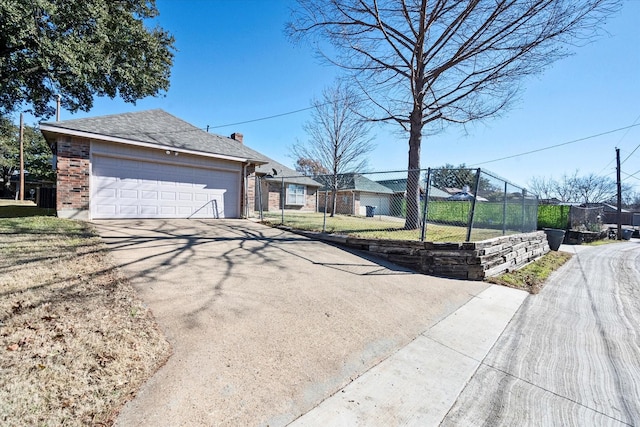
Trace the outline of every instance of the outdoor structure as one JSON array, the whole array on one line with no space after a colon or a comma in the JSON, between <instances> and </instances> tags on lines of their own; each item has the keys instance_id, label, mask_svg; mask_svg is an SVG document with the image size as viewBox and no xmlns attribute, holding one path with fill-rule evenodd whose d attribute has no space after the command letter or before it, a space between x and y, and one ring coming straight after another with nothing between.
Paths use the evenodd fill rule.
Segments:
<instances>
[{"instance_id":1,"label":"outdoor structure","mask_svg":"<svg viewBox=\"0 0 640 427\"><path fill-rule=\"evenodd\" d=\"M268 158L244 145L241 134L235 133L228 137L208 133L162 110L157 109L146 111L64 121L41 123L40 128L56 157L57 183L57 212L60 217L84 219L133 218L236 218L244 216L248 207L247 178L256 167L269 162Z\"/></svg>"},{"instance_id":2,"label":"outdoor structure","mask_svg":"<svg viewBox=\"0 0 640 427\"><path fill-rule=\"evenodd\" d=\"M253 211L276 211L281 209L294 210L305 212L315 212L317 208L317 190L323 185L309 177L302 176L297 172L269 158L267 163L256 166L255 171L249 183L249 200L254 200Z\"/></svg>"},{"instance_id":3,"label":"outdoor structure","mask_svg":"<svg viewBox=\"0 0 640 427\"><path fill-rule=\"evenodd\" d=\"M360 174L354 173L339 175L336 208L336 213L350 215L354 215L367 216L366 206L371 206L375 207L375 215L391 215L391 203L393 192L391 189ZM325 210L325 205L328 212L332 210L331 182L333 178L329 175L315 177L316 181L320 182L324 185L320 190L318 206L320 210ZM326 203L325 198L329 200Z\"/></svg>"},{"instance_id":4,"label":"outdoor structure","mask_svg":"<svg viewBox=\"0 0 640 427\"><path fill-rule=\"evenodd\" d=\"M508 235L476 242L424 242L405 240L370 239L320 233L300 232L306 235L353 248L369 252L396 264L405 266L425 274L468 280L482 280L505 272L514 271L547 253L550 249L545 233L541 231Z\"/></svg>"}]
</instances>

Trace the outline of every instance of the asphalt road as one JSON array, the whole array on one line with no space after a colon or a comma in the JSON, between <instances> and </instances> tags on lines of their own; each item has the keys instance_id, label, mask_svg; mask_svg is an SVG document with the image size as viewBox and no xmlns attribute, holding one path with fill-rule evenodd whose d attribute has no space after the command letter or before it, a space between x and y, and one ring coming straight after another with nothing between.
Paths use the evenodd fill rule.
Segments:
<instances>
[{"instance_id":1,"label":"asphalt road","mask_svg":"<svg viewBox=\"0 0 640 427\"><path fill-rule=\"evenodd\" d=\"M640 240L633 239L629 242L593 247L566 247L577 254L561 269L554 273L541 293L526 300L471 379L441 424L447 426L640 426Z\"/></svg>"}]
</instances>

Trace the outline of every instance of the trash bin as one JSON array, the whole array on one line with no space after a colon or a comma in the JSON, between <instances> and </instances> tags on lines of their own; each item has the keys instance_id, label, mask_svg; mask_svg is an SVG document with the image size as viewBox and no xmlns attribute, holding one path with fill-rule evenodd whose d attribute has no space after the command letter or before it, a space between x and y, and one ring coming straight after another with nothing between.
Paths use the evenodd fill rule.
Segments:
<instances>
[{"instance_id":1,"label":"trash bin","mask_svg":"<svg viewBox=\"0 0 640 427\"><path fill-rule=\"evenodd\" d=\"M634 230L632 229L623 229L622 232L622 239L626 240L630 240L634 232Z\"/></svg>"},{"instance_id":2,"label":"trash bin","mask_svg":"<svg viewBox=\"0 0 640 427\"><path fill-rule=\"evenodd\" d=\"M374 217L375 213L376 206L371 206L367 205L366 208L366 217Z\"/></svg>"},{"instance_id":3,"label":"trash bin","mask_svg":"<svg viewBox=\"0 0 640 427\"><path fill-rule=\"evenodd\" d=\"M557 252L564 239L565 234L565 230L557 229L551 229L545 228L544 231L546 235L549 245L550 249Z\"/></svg>"}]
</instances>

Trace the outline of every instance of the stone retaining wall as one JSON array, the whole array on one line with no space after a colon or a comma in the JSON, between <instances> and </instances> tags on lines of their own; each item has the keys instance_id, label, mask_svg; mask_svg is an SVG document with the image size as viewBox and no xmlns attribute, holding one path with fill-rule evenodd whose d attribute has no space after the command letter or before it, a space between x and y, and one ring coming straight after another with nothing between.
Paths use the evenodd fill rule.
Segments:
<instances>
[{"instance_id":1,"label":"stone retaining wall","mask_svg":"<svg viewBox=\"0 0 640 427\"><path fill-rule=\"evenodd\" d=\"M442 243L409 241L364 239L322 234L314 237L366 251L400 265L405 266L422 273L460 279L479 280L517 269L549 252L549 246L544 231L533 232L500 237L477 242L457 243Z\"/></svg>"}]
</instances>

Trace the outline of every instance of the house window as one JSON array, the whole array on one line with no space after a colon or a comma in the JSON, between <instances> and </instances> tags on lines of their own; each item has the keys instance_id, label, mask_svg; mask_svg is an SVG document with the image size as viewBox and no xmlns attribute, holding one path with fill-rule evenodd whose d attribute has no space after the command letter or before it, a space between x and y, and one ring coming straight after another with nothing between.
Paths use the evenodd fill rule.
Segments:
<instances>
[{"instance_id":1,"label":"house window","mask_svg":"<svg viewBox=\"0 0 640 427\"><path fill-rule=\"evenodd\" d=\"M293 184L288 184L287 190L286 201L286 205L299 205L301 206L305 204L305 186L301 185Z\"/></svg>"}]
</instances>

